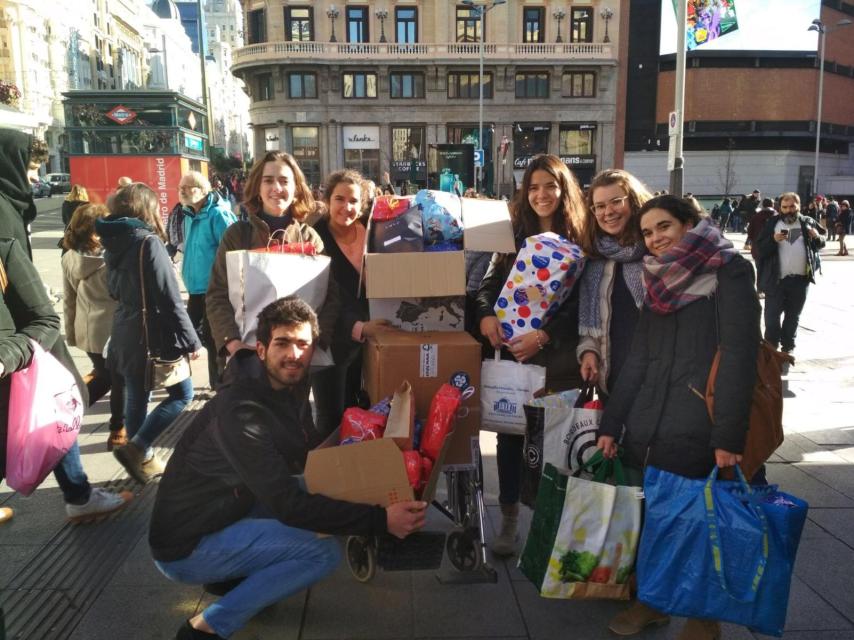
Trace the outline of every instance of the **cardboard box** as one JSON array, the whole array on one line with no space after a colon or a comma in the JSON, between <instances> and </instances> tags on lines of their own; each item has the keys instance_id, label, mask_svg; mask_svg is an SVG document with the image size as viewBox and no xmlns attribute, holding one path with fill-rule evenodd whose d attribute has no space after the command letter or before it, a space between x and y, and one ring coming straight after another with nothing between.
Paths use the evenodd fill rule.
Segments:
<instances>
[{"instance_id":1,"label":"cardboard box","mask_svg":"<svg viewBox=\"0 0 854 640\"><path fill-rule=\"evenodd\" d=\"M371 318L399 319L402 299L447 297L455 296L460 298L460 309L464 308L466 277L464 251L381 254L367 252L366 244L362 276L365 281L366 293L371 305ZM461 213L464 224L464 246L466 250L511 253L515 252L515 246L507 202L464 198L461 201ZM376 300L390 301L381 308ZM452 329L446 324L440 324L442 330ZM366 237L370 237L371 227L370 220ZM406 328L404 320L400 319L401 326Z\"/></svg>"},{"instance_id":2,"label":"cardboard box","mask_svg":"<svg viewBox=\"0 0 854 640\"><path fill-rule=\"evenodd\" d=\"M308 492L357 503L386 506L397 502L414 500L414 491L409 485L404 462L403 453L391 439L379 439L347 445L312 450L308 453L304 477ZM420 498L428 502L432 501L450 443L451 438L447 439Z\"/></svg>"},{"instance_id":3,"label":"cardboard box","mask_svg":"<svg viewBox=\"0 0 854 640\"><path fill-rule=\"evenodd\" d=\"M454 376L465 375L468 379L466 385L474 387L474 393L462 402L461 408L469 410L467 417L457 420L453 437L449 439L448 464L465 464L471 461L470 448L466 447L466 441L480 432L480 395L481 344L465 332L434 332L412 333L388 332L369 339L364 348L363 365L364 385L372 403L391 396L404 379L412 385L415 401L416 415L423 420L427 417L433 397L442 384L450 382Z\"/></svg>"},{"instance_id":4,"label":"cardboard box","mask_svg":"<svg viewBox=\"0 0 854 640\"><path fill-rule=\"evenodd\" d=\"M465 295L448 297L408 298L383 298L369 299L369 311L371 319L386 319L394 326L407 332L440 331L465 331Z\"/></svg>"}]
</instances>

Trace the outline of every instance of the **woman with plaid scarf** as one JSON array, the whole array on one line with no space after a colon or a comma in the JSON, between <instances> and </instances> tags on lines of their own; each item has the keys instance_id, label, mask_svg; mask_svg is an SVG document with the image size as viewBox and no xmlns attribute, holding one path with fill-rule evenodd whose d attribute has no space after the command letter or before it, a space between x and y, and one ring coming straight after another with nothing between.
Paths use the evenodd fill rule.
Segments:
<instances>
[{"instance_id":1,"label":"woman with plaid scarf","mask_svg":"<svg viewBox=\"0 0 854 640\"><path fill-rule=\"evenodd\" d=\"M648 201L639 211L640 229L649 254L643 260L644 300L630 352L604 413L597 443L607 457L615 457L621 435L628 465L651 466L691 478L705 478L715 465L722 468L740 463L748 425L760 335L759 323L760 307L754 284L754 269L701 213L695 203L667 194ZM714 640L720 637L720 624L714 621L689 619L678 640ZM711 363L719 347L722 356L715 384L715 422L709 418L704 393ZM664 616L649 621L649 625L665 622Z\"/></svg>"}]
</instances>

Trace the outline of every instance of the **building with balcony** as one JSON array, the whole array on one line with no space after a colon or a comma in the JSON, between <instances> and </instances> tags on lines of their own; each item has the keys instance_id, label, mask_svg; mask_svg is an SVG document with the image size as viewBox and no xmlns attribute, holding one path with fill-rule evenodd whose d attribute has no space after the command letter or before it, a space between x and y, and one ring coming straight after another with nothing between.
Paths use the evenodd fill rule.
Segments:
<instances>
[{"instance_id":1,"label":"building with balcony","mask_svg":"<svg viewBox=\"0 0 854 640\"><path fill-rule=\"evenodd\" d=\"M386 170L396 185L410 180L423 187L427 180L427 148L433 144L468 143L484 148L483 190L508 195L533 155L549 152L560 156L585 184L597 170L614 165L622 148L621 93L618 70L621 14L628 12L628 1L571 2L510 0L486 11L482 22L477 8L448 0L408 0L337 4L325 1L244 0L246 45L235 51L232 71L246 83L251 100L250 117L254 130L254 157L277 148L293 153L311 183L318 185L330 171L350 167L377 181ZM478 99L483 86L483 140L480 144ZM483 76L478 72L482 54Z\"/></svg>"}]
</instances>

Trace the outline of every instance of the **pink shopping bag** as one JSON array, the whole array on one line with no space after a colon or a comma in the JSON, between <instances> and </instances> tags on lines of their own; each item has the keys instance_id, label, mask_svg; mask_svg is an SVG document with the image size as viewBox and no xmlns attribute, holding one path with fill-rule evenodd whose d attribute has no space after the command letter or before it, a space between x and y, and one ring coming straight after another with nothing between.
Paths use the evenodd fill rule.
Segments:
<instances>
[{"instance_id":1,"label":"pink shopping bag","mask_svg":"<svg viewBox=\"0 0 854 640\"><path fill-rule=\"evenodd\" d=\"M9 486L24 495L30 495L54 468L73 445L79 432L83 414L83 404L80 392L73 376L60 362L33 340L34 354L29 366L13 373L11 377L7 443L6 481Z\"/></svg>"}]
</instances>

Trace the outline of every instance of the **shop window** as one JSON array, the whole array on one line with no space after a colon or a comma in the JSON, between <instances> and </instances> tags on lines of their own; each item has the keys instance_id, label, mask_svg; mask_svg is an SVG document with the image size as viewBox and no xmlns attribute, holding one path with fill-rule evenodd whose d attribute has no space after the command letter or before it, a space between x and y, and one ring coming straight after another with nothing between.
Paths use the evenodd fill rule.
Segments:
<instances>
[{"instance_id":1,"label":"shop window","mask_svg":"<svg viewBox=\"0 0 854 640\"><path fill-rule=\"evenodd\" d=\"M596 93L596 72L574 72L565 72L562 77L562 97L579 98L586 98L595 97Z\"/></svg>"},{"instance_id":2,"label":"shop window","mask_svg":"<svg viewBox=\"0 0 854 640\"><path fill-rule=\"evenodd\" d=\"M291 128L292 146L292 154L303 172L307 182L314 187L321 184L319 144L319 131L317 127L300 126Z\"/></svg>"},{"instance_id":3,"label":"shop window","mask_svg":"<svg viewBox=\"0 0 854 640\"><path fill-rule=\"evenodd\" d=\"M248 35L247 40L247 44L253 44L266 42L266 17L264 9L256 9L248 12L247 17L248 27L247 31Z\"/></svg>"},{"instance_id":4,"label":"shop window","mask_svg":"<svg viewBox=\"0 0 854 640\"><path fill-rule=\"evenodd\" d=\"M523 9L523 42L528 43L539 43L544 42L545 33L543 28L545 11L544 7L529 7Z\"/></svg>"},{"instance_id":5,"label":"shop window","mask_svg":"<svg viewBox=\"0 0 854 640\"><path fill-rule=\"evenodd\" d=\"M418 43L418 17L417 8L414 7L410 8L397 7L395 10L396 32L396 39L397 43Z\"/></svg>"},{"instance_id":6,"label":"shop window","mask_svg":"<svg viewBox=\"0 0 854 640\"><path fill-rule=\"evenodd\" d=\"M570 42L577 43L588 43L593 41L593 8L574 8L571 10L570 29Z\"/></svg>"},{"instance_id":7,"label":"shop window","mask_svg":"<svg viewBox=\"0 0 854 640\"><path fill-rule=\"evenodd\" d=\"M287 41L314 41L313 20L313 7L285 7L285 36Z\"/></svg>"},{"instance_id":8,"label":"shop window","mask_svg":"<svg viewBox=\"0 0 854 640\"><path fill-rule=\"evenodd\" d=\"M463 6L457 6L456 11L456 42L479 42L481 38L482 21L478 14L479 10L474 8Z\"/></svg>"},{"instance_id":9,"label":"shop window","mask_svg":"<svg viewBox=\"0 0 854 640\"><path fill-rule=\"evenodd\" d=\"M424 73L391 73L389 78L390 80L390 94L391 98L425 98L424 81Z\"/></svg>"},{"instance_id":10,"label":"shop window","mask_svg":"<svg viewBox=\"0 0 854 640\"><path fill-rule=\"evenodd\" d=\"M273 77L271 73L263 73L256 76L256 95L255 97L256 101L265 101L272 100L274 95L273 88Z\"/></svg>"},{"instance_id":11,"label":"shop window","mask_svg":"<svg viewBox=\"0 0 854 640\"><path fill-rule=\"evenodd\" d=\"M526 72L524 73L517 73L515 77L515 94L517 98L549 98L549 72Z\"/></svg>"},{"instance_id":12,"label":"shop window","mask_svg":"<svg viewBox=\"0 0 854 640\"><path fill-rule=\"evenodd\" d=\"M590 125L577 125L573 126L562 126L560 130L559 145L559 154L562 156L585 155L589 155L594 153L595 143L595 127Z\"/></svg>"},{"instance_id":13,"label":"shop window","mask_svg":"<svg viewBox=\"0 0 854 640\"><path fill-rule=\"evenodd\" d=\"M289 97L292 99L313 98L317 98L317 82L315 73L290 73L288 77L289 79Z\"/></svg>"},{"instance_id":14,"label":"shop window","mask_svg":"<svg viewBox=\"0 0 854 640\"><path fill-rule=\"evenodd\" d=\"M479 74L476 72L452 72L448 74L448 98L479 99L480 85ZM483 81L483 97L491 99L493 96L492 73L485 73Z\"/></svg>"},{"instance_id":15,"label":"shop window","mask_svg":"<svg viewBox=\"0 0 854 640\"><path fill-rule=\"evenodd\" d=\"M343 73L343 97L348 99L355 98L377 98L377 75L374 73Z\"/></svg>"},{"instance_id":16,"label":"shop window","mask_svg":"<svg viewBox=\"0 0 854 640\"><path fill-rule=\"evenodd\" d=\"M362 7L346 6L346 13L347 42L354 43L364 43L369 42L369 11L368 7Z\"/></svg>"}]
</instances>

